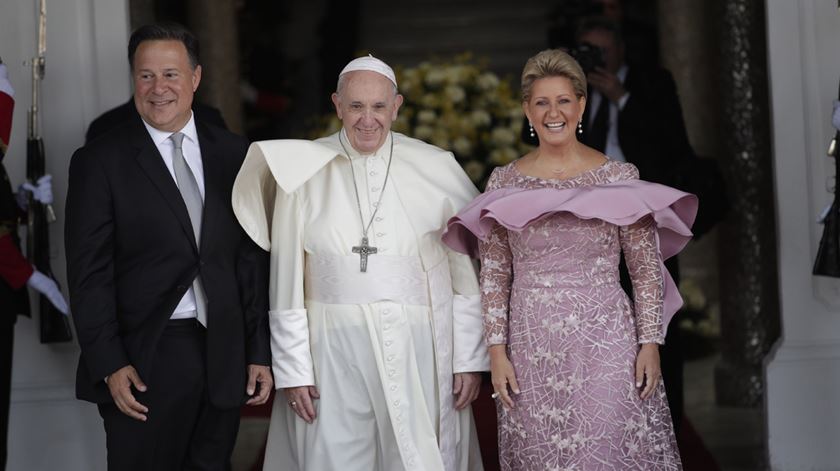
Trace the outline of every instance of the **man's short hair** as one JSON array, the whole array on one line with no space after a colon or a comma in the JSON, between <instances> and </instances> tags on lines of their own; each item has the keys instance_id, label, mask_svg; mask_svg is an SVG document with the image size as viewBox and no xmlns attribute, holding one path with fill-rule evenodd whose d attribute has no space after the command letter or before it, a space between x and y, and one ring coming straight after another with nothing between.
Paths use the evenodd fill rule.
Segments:
<instances>
[{"instance_id":1,"label":"man's short hair","mask_svg":"<svg viewBox=\"0 0 840 471\"><path fill-rule=\"evenodd\" d=\"M620 46L623 42L623 34L620 25L613 21L605 17L590 17L582 19L576 28L575 41L579 43L581 36L592 31L606 31L612 35L615 45Z\"/></svg>"},{"instance_id":2,"label":"man's short hair","mask_svg":"<svg viewBox=\"0 0 840 471\"><path fill-rule=\"evenodd\" d=\"M142 42L154 40L173 40L180 41L185 47L188 54L191 66L194 70L200 63L199 58L199 43L195 36L186 28L178 23L169 22L163 23L143 25L135 30L131 35L128 46L128 57L130 66L133 70L133 60L137 49Z\"/></svg>"}]
</instances>

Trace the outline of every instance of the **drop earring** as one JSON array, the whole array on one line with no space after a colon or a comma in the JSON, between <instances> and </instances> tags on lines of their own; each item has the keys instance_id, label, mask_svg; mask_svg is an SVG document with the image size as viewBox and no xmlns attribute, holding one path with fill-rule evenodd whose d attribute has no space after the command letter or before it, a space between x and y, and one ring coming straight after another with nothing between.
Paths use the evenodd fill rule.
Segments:
<instances>
[{"instance_id":1,"label":"drop earring","mask_svg":"<svg viewBox=\"0 0 840 471\"><path fill-rule=\"evenodd\" d=\"M578 122L577 129L577 134L580 135L583 133L582 124L582 120Z\"/></svg>"},{"instance_id":2,"label":"drop earring","mask_svg":"<svg viewBox=\"0 0 840 471\"><path fill-rule=\"evenodd\" d=\"M535 137L535 131L533 126L529 121L529 133L531 138Z\"/></svg>"}]
</instances>

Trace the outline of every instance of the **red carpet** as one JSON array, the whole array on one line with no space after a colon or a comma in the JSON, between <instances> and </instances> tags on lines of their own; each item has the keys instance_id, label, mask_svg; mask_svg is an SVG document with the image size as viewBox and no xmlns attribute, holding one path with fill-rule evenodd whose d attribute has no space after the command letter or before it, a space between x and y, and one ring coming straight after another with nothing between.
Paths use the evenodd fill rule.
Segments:
<instances>
[{"instance_id":1,"label":"red carpet","mask_svg":"<svg viewBox=\"0 0 840 471\"><path fill-rule=\"evenodd\" d=\"M499 471L496 420L495 401L491 398L492 388L489 381L485 381L478 399L472 404L475 418L485 471ZM678 440L684 471L720 471L720 468L687 417L684 416ZM272 399L266 405L255 407L246 406L242 408L242 417L270 417ZM264 446L250 471L262 471L264 450Z\"/></svg>"}]
</instances>

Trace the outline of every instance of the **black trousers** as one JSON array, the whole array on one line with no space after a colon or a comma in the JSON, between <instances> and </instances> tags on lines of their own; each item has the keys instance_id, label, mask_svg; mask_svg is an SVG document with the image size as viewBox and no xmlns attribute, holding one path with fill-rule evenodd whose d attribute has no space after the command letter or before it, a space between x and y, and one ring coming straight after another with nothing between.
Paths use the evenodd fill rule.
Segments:
<instances>
[{"instance_id":1,"label":"black trousers","mask_svg":"<svg viewBox=\"0 0 840 471\"><path fill-rule=\"evenodd\" d=\"M108 469L114 471L134 470L177 471L183 470L226 471L231 469L230 459L238 430L240 414L239 408L220 409L212 405L208 398L206 374L206 349L204 328L194 320L170 320L158 344L149 378L141 378L148 388L145 393L133 390L136 399L149 409L146 423L126 416L113 403L99 404L99 411L104 421L108 456Z\"/></svg>"}]
</instances>

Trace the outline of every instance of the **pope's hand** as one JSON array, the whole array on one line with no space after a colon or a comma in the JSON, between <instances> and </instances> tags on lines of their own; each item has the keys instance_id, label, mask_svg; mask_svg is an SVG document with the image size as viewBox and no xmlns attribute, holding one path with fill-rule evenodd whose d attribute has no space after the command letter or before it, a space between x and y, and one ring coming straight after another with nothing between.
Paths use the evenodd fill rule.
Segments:
<instances>
[{"instance_id":1,"label":"pope's hand","mask_svg":"<svg viewBox=\"0 0 840 471\"><path fill-rule=\"evenodd\" d=\"M316 419L316 413L313 400L320 397L316 386L302 386L298 387L285 388L284 391L288 404L300 418L310 424Z\"/></svg>"},{"instance_id":2,"label":"pope's hand","mask_svg":"<svg viewBox=\"0 0 840 471\"><path fill-rule=\"evenodd\" d=\"M56 309L63 313L64 315L68 315L69 311L68 304L55 281L37 270L36 269L27 281L27 285L31 288L36 290L46 297L54 305Z\"/></svg>"},{"instance_id":3,"label":"pope's hand","mask_svg":"<svg viewBox=\"0 0 840 471\"><path fill-rule=\"evenodd\" d=\"M474 401L478 396L481 384L481 376L477 373L455 373L453 381L453 393L456 397L455 410L462 410Z\"/></svg>"}]
</instances>

